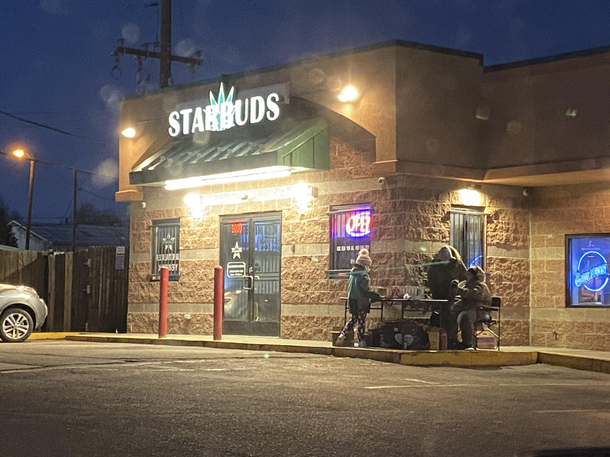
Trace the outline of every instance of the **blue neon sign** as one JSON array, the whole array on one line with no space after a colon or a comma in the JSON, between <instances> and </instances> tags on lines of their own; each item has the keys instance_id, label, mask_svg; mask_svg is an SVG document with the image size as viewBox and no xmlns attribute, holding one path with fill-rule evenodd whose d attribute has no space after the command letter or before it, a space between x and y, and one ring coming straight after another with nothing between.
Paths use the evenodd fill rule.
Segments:
<instances>
[{"instance_id":1,"label":"blue neon sign","mask_svg":"<svg viewBox=\"0 0 610 457\"><path fill-rule=\"evenodd\" d=\"M577 287L583 287L592 292L598 292L605 288L609 281L608 274L608 265L604 256L596 251L588 251L583 253L578 262L578 264L574 282ZM595 257L598 257L597 261L601 260L601 263L593 267L589 267L587 270L581 271L581 265L584 259L596 261ZM602 285L596 288L586 284L598 278L603 278L604 278Z\"/></svg>"}]
</instances>

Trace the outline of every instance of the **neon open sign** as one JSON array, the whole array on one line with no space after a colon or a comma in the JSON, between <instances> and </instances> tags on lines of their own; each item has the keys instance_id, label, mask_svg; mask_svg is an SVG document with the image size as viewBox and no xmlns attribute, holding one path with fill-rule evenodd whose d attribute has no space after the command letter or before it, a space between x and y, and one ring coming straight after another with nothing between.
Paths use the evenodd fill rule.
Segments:
<instances>
[{"instance_id":1,"label":"neon open sign","mask_svg":"<svg viewBox=\"0 0 610 457\"><path fill-rule=\"evenodd\" d=\"M363 237L370 234L371 230L371 211L360 211L352 214L347 220L345 227L347 234L352 237Z\"/></svg>"},{"instance_id":2,"label":"neon open sign","mask_svg":"<svg viewBox=\"0 0 610 457\"><path fill-rule=\"evenodd\" d=\"M578 288L582 286L586 289L592 292L597 292L605 288L609 281L608 274L608 265L604 256L596 251L587 251L579 258L575 280L575 284ZM587 262L587 269L581 271L581 265L586 258ZM601 285L595 288L595 285L597 277L601 279ZM592 267L588 266L592 263L599 263ZM592 283L589 285L586 283Z\"/></svg>"}]
</instances>

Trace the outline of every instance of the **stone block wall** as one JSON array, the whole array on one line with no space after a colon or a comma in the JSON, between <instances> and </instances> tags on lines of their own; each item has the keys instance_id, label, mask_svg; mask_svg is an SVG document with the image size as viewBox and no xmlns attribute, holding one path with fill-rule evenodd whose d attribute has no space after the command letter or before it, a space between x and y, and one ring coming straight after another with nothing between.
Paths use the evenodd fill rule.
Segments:
<instances>
[{"instance_id":1,"label":"stone block wall","mask_svg":"<svg viewBox=\"0 0 610 457\"><path fill-rule=\"evenodd\" d=\"M560 347L610 351L610 308L566 308L565 283L566 255L565 234L610 233L610 185L606 183L591 184L568 186L559 186L536 189L532 196L531 259L531 346Z\"/></svg>"},{"instance_id":2,"label":"stone block wall","mask_svg":"<svg viewBox=\"0 0 610 457\"><path fill-rule=\"evenodd\" d=\"M425 284L427 268L417 266L430 261L441 246L450 242L449 213L453 205L460 204L458 190L466 186L461 181L404 176L388 176L385 183L380 183L371 166L375 159L375 141L371 140L348 143L334 137L331 146L331 170L300 174L278 180L226 185L199 189L200 195L212 194L204 214L194 217L183 204L184 192L144 188L146 207L133 203L131 213L131 263L128 326L129 332L156 332L159 283L150 282L150 258L152 221L180 217L180 281L170 283L168 333L211 333L213 268L218 262L220 216L271 211L282 211L281 338L329 340L331 328L344 325L344 309L339 297L346 295L347 279L329 279L327 271L330 266L330 238L329 211L331 206L369 203L372 209L371 255L373 262L370 285L384 287ZM528 250L529 211L519 189L499 186L488 186L481 190L490 220L487 231L489 283L493 293L503 298L502 332L505 344L528 344L529 272ZM305 182L317 188L319 195L304 209L287 190L296 182ZM368 320L371 325L379 319L378 312L373 312ZM235 198L247 194L248 199Z\"/></svg>"}]
</instances>

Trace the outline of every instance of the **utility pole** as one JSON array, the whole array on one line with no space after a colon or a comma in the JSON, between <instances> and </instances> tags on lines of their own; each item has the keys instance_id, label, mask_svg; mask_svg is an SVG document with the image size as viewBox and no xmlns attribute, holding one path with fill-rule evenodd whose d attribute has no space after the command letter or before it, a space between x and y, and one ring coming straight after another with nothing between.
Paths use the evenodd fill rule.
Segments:
<instances>
[{"instance_id":1,"label":"utility pole","mask_svg":"<svg viewBox=\"0 0 610 457\"><path fill-rule=\"evenodd\" d=\"M30 159L30 166L29 181L28 194L27 217L26 227L26 231L25 250L29 250L30 246L31 225L32 213L33 188L34 180L35 160Z\"/></svg>"},{"instance_id":2,"label":"utility pole","mask_svg":"<svg viewBox=\"0 0 610 457\"><path fill-rule=\"evenodd\" d=\"M160 47L160 75L159 82L160 88L168 87L171 76L171 29L172 7L171 0L161 0L161 4Z\"/></svg>"},{"instance_id":3,"label":"utility pole","mask_svg":"<svg viewBox=\"0 0 610 457\"><path fill-rule=\"evenodd\" d=\"M67 169L73 171L73 188L72 213L73 217L72 226L72 251L75 252L76 246L76 233L77 223L76 216L77 210L78 172L90 175L103 175L99 173L79 169L37 159L21 150L21 156L14 153L10 154L0 150L0 155L19 157L25 156L25 159L30 161L29 187L28 192L28 199L25 250L29 250L30 244L33 194L35 164L38 163L57 168Z\"/></svg>"},{"instance_id":4,"label":"utility pole","mask_svg":"<svg viewBox=\"0 0 610 457\"><path fill-rule=\"evenodd\" d=\"M158 58L160 63L159 87L164 88L168 87L171 79L171 65L172 61L188 64L193 75L195 68L202 65L201 52L197 51L194 57L182 57L171 54L171 29L172 9L171 0L161 0L161 15L159 52L150 51L145 48L141 49L125 47L122 39L117 41L117 45L111 55L115 61L114 69L118 69L118 64L120 56L127 54L136 56L140 67L142 58Z\"/></svg>"},{"instance_id":5,"label":"utility pole","mask_svg":"<svg viewBox=\"0 0 610 457\"><path fill-rule=\"evenodd\" d=\"M76 252L76 236L77 220L76 222L77 214L77 195L78 183L77 176L78 170L73 168L73 206L72 217L73 215L72 222L72 242L71 249L72 247L72 252Z\"/></svg>"}]
</instances>

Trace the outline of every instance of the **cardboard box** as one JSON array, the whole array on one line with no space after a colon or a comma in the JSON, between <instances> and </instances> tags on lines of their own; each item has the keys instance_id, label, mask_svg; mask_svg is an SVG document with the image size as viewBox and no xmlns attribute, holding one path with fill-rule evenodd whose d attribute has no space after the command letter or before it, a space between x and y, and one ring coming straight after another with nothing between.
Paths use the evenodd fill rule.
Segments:
<instances>
[{"instance_id":1,"label":"cardboard box","mask_svg":"<svg viewBox=\"0 0 610 457\"><path fill-rule=\"evenodd\" d=\"M497 349L497 339L489 330L485 330L478 335L477 336L477 349Z\"/></svg>"},{"instance_id":2,"label":"cardboard box","mask_svg":"<svg viewBox=\"0 0 610 457\"><path fill-rule=\"evenodd\" d=\"M428 335L430 346L430 350L447 350L447 338L445 330L441 328L436 327L432 327L428 329Z\"/></svg>"}]
</instances>

